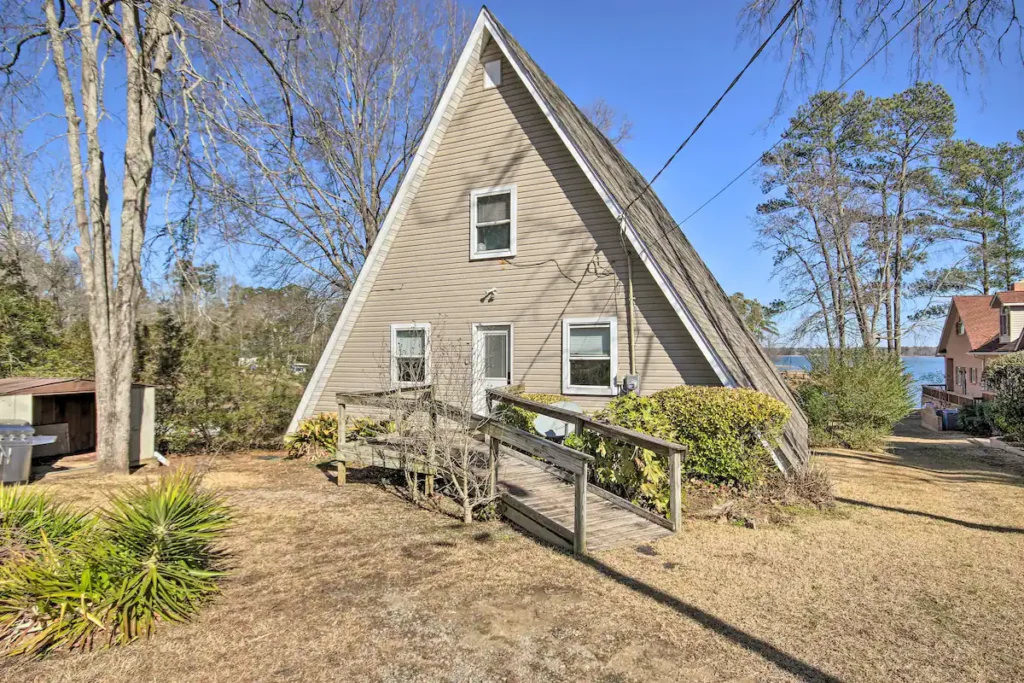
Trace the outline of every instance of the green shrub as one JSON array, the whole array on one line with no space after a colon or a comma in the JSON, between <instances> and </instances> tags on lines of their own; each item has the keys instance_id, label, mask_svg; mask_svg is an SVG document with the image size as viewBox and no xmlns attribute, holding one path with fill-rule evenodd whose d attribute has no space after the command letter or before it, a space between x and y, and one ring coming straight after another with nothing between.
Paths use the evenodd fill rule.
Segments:
<instances>
[{"instance_id":1,"label":"green shrub","mask_svg":"<svg viewBox=\"0 0 1024 683\"><path fill-rule=\"evenodd\" d=\"M747 487L757 485L772 465L771 452L777 445L790 414L788 408L780 401L754 390L688 386L681 386L660 391L648 397L627 394L612 401L597 417L621 426L689 446L684 465L684 475L719 483L727 483ZM572 435L566 444L593 454L595 458L595 475L600 483L610 485L627 498L665 513L668 506L669 494L667 464L663 456L588 432L582 436Z\"/></svg>"},{"instance_id":2,"label":"green shrub","mask_svg":"<svg viewBox=\"0 0 1024 683\"><path fill-rule=\"evenodd\" d=\"M996 394L993 404L993 411L995 422L999 429L1013 441L1024 441L1024 352L1017 352L998 357L987 365L984 373L989 386Z\"/></svg>"},{"instance_id":3,"label":"green shrub","mask_svg":"<svg viewBox=\"0 0 1024 683\"><path fill-rule=\"evenodd\" d=\"M285 447L290 458L308 457L317 460L333 457L336 450L338 438L338 422L336 413L322 413L301 421L295 432L285 436ZM346 442L358 438L366 438L394 432L396 427L393 420L378 420L368 417L355 418L350 426L346 426Z\"/></svg>"},{"instance_id":4,"label":"green shrub","mask_svg":"<svg viewBox=\"0 0 1024 683\"><path fill-rule=\"evenodd\" d=\"M162 477L154 487L131 489L113 498L109 509L95 517L78 515L48 498L36 498L26 514L26 499L0 494L0 510L7 532L33 537L34 531L48 525L56 533L38 532L39 543L12 546L0 566L0 644L8 654L42 654L54 649L87 649L97 645L123 644L150 633L159 620L184 621L193 616L205 600L218 590L220 555L216 544L230 524L230 514L219 494L202 489L198 475L181 469Z\"/></svg>"},{"instance_id":5,"label":"green shrub","mask_svg":"<svg viewBox=\"0 0 1024 683\"><path fill-rule=\"evenodd\" d=\"M844 446L857 449L868 449L880 446L898 421L907 416L915 408L910 393L911 375L905 371L901 359L885 352L866 349L847 349L840 352L825 352L808 354L812 366L808 380L797 389L797 394L808 419L812 444L820 446Z\"/></svg>"},{"instance_id":6,"label":"green shrub","mask_svg":"<svg viewBox=\"0 0 1024 683\"><path fill-rule=\"evenodd\" d=\"M338 419L336 413L321 413L300 422L295 432L285 436L285 446L289 458L311 457L315 459L319 459L332 456L336 450L338 439Z\"/></svg>"},{"instance_id":7,"label":"green shrub","mask_svg":"<svg viewBox=\"0 0 1024 683\"><path fill-rule=\"evenodd\" d=\"M230 524L230 514L221 495L201 488L199 474L180 469L165 476L154 486L132 489L112 499L110 509L101 514L107 538L113 550L111 564L118 588L111 605L112 636L122 645L141 635L149 635L157 620L185 621L194 614L199 603L217 590L217 580L223 574L216 569L221 554L214 544Z\"/></svg>"},{"instance_id":8,"label":"green shrub","mask_svg":"<svg viewBox=\"0 0 1024 683\"><path fill-rule=\"evenodd\" d=\"M975 436L990 437L996 424L995 404L991 401L983 401L962 407L959 412L958 419L960 430Z\"/></svg>"},{"instance_id":9,"label":"green shrub","mask_svg":"<svg viewBox=\"0 0 1024 683\"><path fill-rule=\"evenodd\" d=\"M515 406L500 403L495 409L495 415L504 423L533 434L537 433L533 425L538 413ZM552 394L534 393L518 393L520 397L532 401L549 405L561 401L569 400L565 396Z\"/></svg>"},{"instance_id":10,"label":"green shrub","mask_svg":"<svg viewBox=\"0 0 1024 683\"><path fill-rule=\"evenodd\" d=\"M392 420L378 420L368 417L361 417L354 420L352 426L346 428L346 441L356 438L370 438L392 433L396 431L396 423Z\"/></svg>"}]
</instances>

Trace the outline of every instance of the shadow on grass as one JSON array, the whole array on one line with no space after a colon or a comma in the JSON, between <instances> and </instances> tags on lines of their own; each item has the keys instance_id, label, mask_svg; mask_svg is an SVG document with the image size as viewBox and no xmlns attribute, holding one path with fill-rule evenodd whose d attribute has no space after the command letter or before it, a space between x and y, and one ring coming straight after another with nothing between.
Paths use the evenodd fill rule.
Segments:
<instances>
[{"instance_id":1,"label":"shadow on grass","mask_svg":"<svg viewBox=\"0 0 1024 683\"><path fill-rule=\"evenodd\" d=\"M948 453L923 453L917 449L890 446L890 451L886 453L874 454L824 449L817 450L815 454L828 459L851 460L886 466L924 472L946 481L965 483L986 483L1015 485L1021 480L1021 475L1005 465ZM969 447L964 447L963 451L968 451Z\"/></svg>"},{"instance_id":2,"label":"shadow on grass","mask_svg":"<svg viewBox=\"0 0 1024 683\"><path fill-rule=\"evenodd\" d=\"M848 498L836 497L835 501L855 506L876 509L908 515L922 517L953 524L972 529L998 533L1005 533L1024 534L1024 528L994 525L968 521L920 511L877 504Z\"/></svg>"},{"instance_id":3,"label":"shadow on grass","mask_svg":"<svg viewBox=\"0 0 1024 683\"><path fill-rule=\"evenodd\" d=\"M627 575L605 564L596 558L587 556L574 558L623 586L674 610L679 614L731 641L750 652L759 656L802 680L838 683L840 679L779 649L766 641L738 628L719 618L662 590Z\"/></svg>"}]
</instances>

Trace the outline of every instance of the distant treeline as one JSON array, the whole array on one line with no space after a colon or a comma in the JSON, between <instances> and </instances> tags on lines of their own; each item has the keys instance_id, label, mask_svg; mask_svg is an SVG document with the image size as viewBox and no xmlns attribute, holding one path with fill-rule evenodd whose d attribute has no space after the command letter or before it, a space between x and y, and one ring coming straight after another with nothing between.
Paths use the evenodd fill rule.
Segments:
<instances>
[{"instance_id":1,"label":"distant treeline","mask_svg":"<svg viewBox=\"0 0 1024 683\"><path fill-rule=\"evenodd\" d=\"M770 347L765 350L772 357L792 355L806 356L810 353L818 352L824 350L822 347ZM932 346L902 346L902 356L934 356L936 352L936 347Z\"/></svg>"}]
</instances>

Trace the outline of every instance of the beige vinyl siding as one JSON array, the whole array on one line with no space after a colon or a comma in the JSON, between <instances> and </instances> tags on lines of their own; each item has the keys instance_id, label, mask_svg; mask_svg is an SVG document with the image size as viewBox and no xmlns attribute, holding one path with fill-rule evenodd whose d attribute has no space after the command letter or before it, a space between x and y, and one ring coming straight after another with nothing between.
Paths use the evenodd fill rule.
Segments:
<instances>
[{"instance_id":1,"label":"beige vinyl siding","mask_svg":"<svg viewBox=\"0 0 1024 683\"><path fill-rule=\"evenodd\" d=\"M380 389L387 372L391 323L430 322L433 344L458 341L468 348L473 323L510 322L514 325L513 380L533 392L561 392L562 318L616 317L618 321L618 378L629 372L625 253L621 244L618 224L493 42L470 70L458 106L402 220L391 234L390 246L348 336L331 364L317 402L307 413L333 410L336 390ZM644 394L683 383L719 384L717 377L645 267L635 259L633 273L638 314L636 360ZM470 261L470 192L475 189L511 185L517 186L517 249L515 258ZM483 90L482 61L502 59L502 86ZM595 408L608 398L578 397L579 404ZM494 302L482 302L487 289L497 289Z\"/></svg>"},{"instance_id":2,"label":"beige vinyl siding","mask_svg":"<svg viewBox=\"0 0 1024 683\"><path fill-rule=\"evenodd\" d=\"M1013 341L1019 339L1024 326L1024 307L1018 306L1008 306L1009 316L1009 338L1005 341Z\"/></svg>"}]
</instances>

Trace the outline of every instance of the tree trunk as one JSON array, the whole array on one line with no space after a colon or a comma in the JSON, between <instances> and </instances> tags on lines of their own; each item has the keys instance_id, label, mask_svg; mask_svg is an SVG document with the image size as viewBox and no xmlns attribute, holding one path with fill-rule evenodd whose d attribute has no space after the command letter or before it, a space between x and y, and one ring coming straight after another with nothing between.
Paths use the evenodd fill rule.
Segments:
<instances>
[{"instance_id":1,"label":"tree trunk","mask_svg":"<svg viewBox=\"0 0 1024 683\"><path fill-rule=\"evenodd\" d=\"M893 340L892 351L898 356L902 355L902 289L904 264L903 259L903 245L905 233L905 222L908 162L904 154L901 163L901 168L898 192L896 218L894 228L893 285L893 304L892 308L893 328Z\"/></svg>"},{"instance_id":2,"label":"tree trunk","mask_svg":"<svg viewBox=\"0 0 1024 683\"><path fill-rule=\"evenodd\" d=\"M861 335L862 343L865 348L874 347L873 330L869 328L866 312L861 294L860 280L855 257L853 250L844 207L840 197L838 183L833 183L833 189L836 200L836 222L839 232L836 237L840 251L840 262L845 264L846 278L849 284L852 303L855 317Z\"/></svg>"},{"instance_id":3,"label":"tree trunk","mask_svg":"<svg viewBox=\"0 0 1024 683\"><path fill-rule=\"evenodd\" d=\"M988 236L987 229L983 228L981 234L982 279L982 294L990 294L990 270L989 255Z\"/></svg>"},{"instance_id":4,"label":"tree trunk","mask_svg":"<svg viewBox=\"0 0 1024 683\"><path fill-rule=\"evenodd\" d=\"M132 370L131 351L122 345L121 351L112 354L105 351L96 355L96 412L98 468L100 472L126 472L129 468L129 445L131 430L131 400Z\"/></svg>"},{"instance_id":5,"label":"tree trunk","mask_svg":"<svg viewBox=\"0 0 1024 683\"><path fill-rule=\"evenodd\" d=\"M103 83L100 50L105 45L102 26L90 0L82 0L75 9L79 27L70 30L60 24L53 0L47 0L45 7L51 54L63 95L76 223L81 237L78 252L88 303L90 328L95 360L97 428L97 469L102 472L129 472L131 386L135 344L134 330L138 305L142 294L141 254L145 233L154 160L157 103L162 89L162 79L170 59L171 3L150 6L145 28L138 26L139 10L132 2L121 3L122 41L124 48L126 109L124 161L119 253L116 280L106 170L101 139L100 120L103 110ZM65 49L73 31L79 32L81 117L78 109ZM82 161L81 121L85 123L85 165Z\"/></svg>"},{"instance_id":6,"label":"tree trunk","mask_svg":"<svg viewBox=\"0 0 1024 683\"><path fill-rule=\"evenodd\" d=\"M828 241L817 216L812 214L812 219L818 244L825 266L832 306L832 316L834 320L837 346L841 348L845 345L845 326L841 288L837 272L832 257ZM826 309L825 314L825 322L826 328L830 328L832 321L830 321Z\"/></svg>"}]
</instances>

